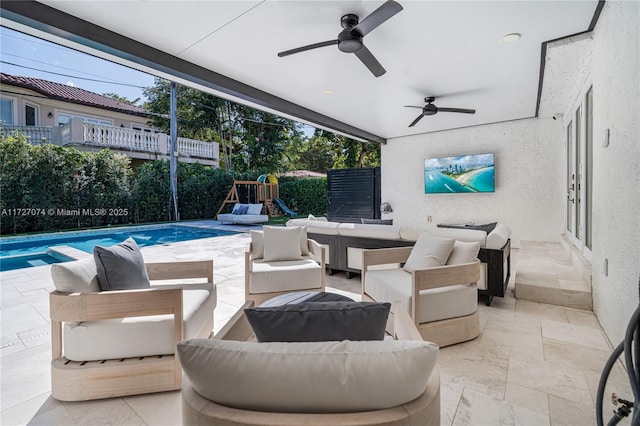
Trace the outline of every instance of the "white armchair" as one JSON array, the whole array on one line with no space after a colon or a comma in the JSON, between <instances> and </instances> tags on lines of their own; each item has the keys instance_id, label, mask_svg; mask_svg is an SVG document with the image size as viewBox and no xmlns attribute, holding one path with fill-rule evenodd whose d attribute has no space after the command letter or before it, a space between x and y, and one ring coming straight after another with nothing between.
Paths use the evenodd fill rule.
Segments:
<instances>
[{"instance_id":1,"label":"white armchair","mask_svg":"<svg viewBox=\"0 0 640 426\"><path fill-rule=\"evenodd\" d=\"M315 241L306 238L306 232L292 228L278 228L264 227L264 232L256 231L251 232L252 241L245 253L245 300L254 300L257 305L268 299L286 293L305 290L324 291L325 287L325 252L323 247Z\"/></svg>"},{"instance_id":2,"label":"white armchair","mask_svg":"<svg viewBox=\"0 0 640 426\"><path fill-rule=\"evenodd\" d=\"M401 247L397 248L363 250L362 300L372 300L380 302L401 301L406 307L424 339L436 343L441 347L470 340L479 335L479 317L477 309L477 293L476 284L480 277L480 261L476 259L469 263L442 266L415 270L408 272L399 267L387 269L370 269L373 265L404 264L411 254L412 247Z\"/></svg>"},{"instance_id":3,"label":"white armchair","mask_svg":"<svg viewBox=\"0 0 640 426\"><path fill-rule=\"evenodd\" d=\"M82 260L54 265L52 274L56 291L51 292L49 298L52 335L52 360L51 365L52 397L62 401L78 401L174 390L181 388L182 372L176 352L177 342L186 338L209 337L213 328L213 313L217 301L213 275L213 261L200 261L145 264L149 279L156 282L151 284L151 288L113 291L99 291L96 275L96 265L92 257ZM174 284L175 280L188 280L184 283Z\"/></svg>"}]
</instances>

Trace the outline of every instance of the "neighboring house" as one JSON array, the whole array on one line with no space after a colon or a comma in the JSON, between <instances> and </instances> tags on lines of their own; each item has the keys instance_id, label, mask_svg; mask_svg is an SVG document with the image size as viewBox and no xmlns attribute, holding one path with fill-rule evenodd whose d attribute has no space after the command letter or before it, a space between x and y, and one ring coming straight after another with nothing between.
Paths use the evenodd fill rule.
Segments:
<instances>
[{"instance_id":1,"label":"neighboring house","mask_svg":"<svg viewBox=\"0 0 640 426\"><path fill-rule=\"evenodd\" d=\"M51 143L58 145L73 146L82 151L97 151L107 147L131 157L133 164L148 160L169 158L169 136L146 125L151 114L144 108L119 101L79 88L36 78L16 76L0 72L0 118L3 130L19 130L26 134L32 144ZM219 167L219 147L217 143L181 138L177 139L178 160L186 162L196 162Z\"/></svg>"}]
</instances>

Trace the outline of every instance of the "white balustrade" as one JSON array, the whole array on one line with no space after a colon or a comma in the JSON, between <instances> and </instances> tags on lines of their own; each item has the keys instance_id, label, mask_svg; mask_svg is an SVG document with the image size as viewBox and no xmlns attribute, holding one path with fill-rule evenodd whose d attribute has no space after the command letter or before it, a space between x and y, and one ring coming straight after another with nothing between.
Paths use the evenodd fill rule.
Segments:
<instances>
[{"instance_id":1,"label":"white balustrade","mask_svg":"<svg viewBox=\"0 0 640 426\"><path fill-rule=\"evenodd\" d=\"M53 128L49 127L37 126L20 126L2 125L2 129L3 133L7 135L15 131L17 131L24 134L28 140L30 144L34 145L38 145L44 143L53 143Z\"/></svg>"},{"instance_id":2,"label":"white balustrade","mask_svg":"<svg viewBox=\"0 0 640 426\"><path fill-rule=\"evenodd\" d=\"M216 152L217 143L202 141L179 137L177 140L177 150L180 155L184 155L194 157L213 159L218 159L218 156Z\"/></svg>"},{"instance_id":3,"label":"white balustrade","mask_svg":"<svg viewBox=\"0 0 640 426\"><path fill-rule=\"evenodd\" d=\"M64 146L88 144L116 149L123 149L131 151L155 153L164 156L169 154L169 137L162 133L152 133L119 127L108 126L86 123L79 119L73 119L68 123L60 127L10 126L2 125L2 133L8 134L15 130L25 134L31 144L52 143ZM180 156L192 157L215 160L219 160L219 145L214 142L208 142L179 137L177 141L177 151Z\"/></svg>"},{"instance_id":4,"label":"white balustrade","mask_svg":"<svg viewBox=\"0 0 640 426\"><path fill-rule=\"evenodd\" d=\"M87 123L83 123L83 136L84 142L108 147L119 148L123 148L136 151L149 152L158 152L158 135L156 134L118 127L98 125Z\"/></svg>"}]
</instances>

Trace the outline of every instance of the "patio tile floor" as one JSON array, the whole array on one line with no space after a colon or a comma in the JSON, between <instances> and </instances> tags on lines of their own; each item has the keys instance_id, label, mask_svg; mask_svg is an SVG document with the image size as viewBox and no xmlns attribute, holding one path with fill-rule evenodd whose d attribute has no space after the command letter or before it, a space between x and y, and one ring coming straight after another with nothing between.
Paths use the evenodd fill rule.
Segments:
<instances>
[{"instance_id":1,"label":"patio tile floor","mask_svg":"<svg viewBox=\"0 0 640 426\"><path fill-rule=\"evenodd\" d=\"M441 371L441 424L446 425L576 425L595 424L595 397L600 371L611 351L593 312L515 299L511 281L506 298L495 298L491 307L479 303L482 334L475 340L441 349L439 363ZM181 420L180 391L85 402L61 403L50 396L50 364L51 349L47 300L48 291L53 289L48 265L33 268L0 273L1 321L0 380L0 424L65 425L178 425ZM146 261L214 259L214 272L218 295L214 331L218 331L244 301L244 276L243 253L249 241L248 233L229 236L142 248ZM348 281L343 273L327 276L327 289L358 299L360 295L360 279L356 276ZM609 381L607 395L615 390L621 397L632 398L625 371L618 364ZM513 250L512 281L518 264L519 250ZM528 265L536 264L534 252L524 261ZM567 274L564 267L559 273Z\"/></svg>"}]
</instances>

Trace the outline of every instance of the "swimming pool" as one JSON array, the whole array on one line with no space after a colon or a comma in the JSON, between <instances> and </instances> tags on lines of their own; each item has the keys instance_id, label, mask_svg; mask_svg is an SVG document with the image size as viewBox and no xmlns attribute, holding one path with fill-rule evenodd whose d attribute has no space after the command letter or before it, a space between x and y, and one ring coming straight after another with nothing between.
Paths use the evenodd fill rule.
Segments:
<instances>
[{"instance_id":1,"label":"swimming pool","mask_svg":"<svg viewBox=\"0 0 640 426\"><path fill-rule=\"evenodd\" d=\"M140 247L237 234L238 232L184 225L164 224L162 225L135 226L112 229L105 229L86 231L74 231L55 234L44 234L22 237L9 237L0 239L0 271L5 271L68 261L73 259L53 252L49 248L53 246L68 246L91 254L95 245L110 246L121 242L132 236Z\"/></svg>"}]
</instances>

